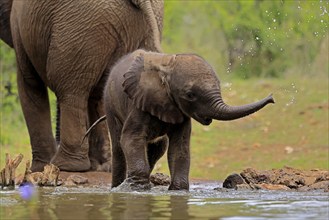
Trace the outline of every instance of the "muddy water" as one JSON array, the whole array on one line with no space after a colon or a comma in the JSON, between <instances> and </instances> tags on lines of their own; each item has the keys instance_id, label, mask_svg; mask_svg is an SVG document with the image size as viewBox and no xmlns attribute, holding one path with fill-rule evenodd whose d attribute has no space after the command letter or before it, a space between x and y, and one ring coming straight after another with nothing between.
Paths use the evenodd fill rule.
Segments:
<instances>
[{"instance_id":1,"label":"muddy water","mask_svg":"<svg viewBox=\"0 0 329 220\"><path fill-rule=\"evenodd\" d=\"M214 190L218 185L214 183L209 182L205 183L194 183L191 187L190 192L172 192L167 191L167 187L154 187L151 191L145 192L130 192L128 193L110 192L108 187L103 186L100 188L92 187L88 188L84 187L73 187L39 188L35 190L34 194L29 200L24 200L18 190L12 191L0 191L1 200L0 207L0 219L96 219L213 219L283 219L328 219L329 215L329 194L322 192L300 192L256 191L240 191L220 189L221 190Z\"/></svg>"}]
</instances>

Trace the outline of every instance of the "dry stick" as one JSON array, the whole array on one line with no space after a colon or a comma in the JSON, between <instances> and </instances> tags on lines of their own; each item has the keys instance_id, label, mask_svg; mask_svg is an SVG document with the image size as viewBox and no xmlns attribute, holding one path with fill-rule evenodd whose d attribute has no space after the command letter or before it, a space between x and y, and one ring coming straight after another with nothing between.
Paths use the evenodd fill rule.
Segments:
<instances>
[{"instance_id":1,"label":"dry stick","mask_svg":"<svg viewBox=\"0 0 329 220\"><path fill-rule=\"evenodd\" d=\"M11 161L11 173L10 173L12 184L15 185L15 173L18 166L21 162L23 158L23 155L21 154L19 154L15 159Z\"/></svg>"},{"instance_id":2,"label":"dry stick","mask_svg":"<svg viewBox=\"0 0 329 220\"><path fill-rule=\"evenodd\" d=\"M21 154L17 155L13 160L7 152L6 154L5 163L5 168L3 169L2 170L0 174L1 184L1 186L2 190L5 186L14 187L15 187L15 172L18 166L21 162L23 158L23 155Z\"/></svg>"},{"instance_id":3,"label":"dry stick","mask_svg":"<svg viewBox=\"0 0 329 220\"><path fill-rule=\"evenodd\" d=\"M29 178L31 173L30 166L30 160L27 160L26 163L25 174L24 172L23 183L30 181L27 179Z\"/></svg>"},{"instance_id":4,"label":"dry stick","mask_svg":"<svg viewBox=\"0 0 329 220\"><path fill-rule=\"evenodd\" d=\"M9 154L7 152L6 154L5 163L4 178L4 186L8 186L10 182L10 177L11 179L10 174L11 174L10 169L10 163L11 159Z\"/></svg>"},{"instance_id":5,"label":"dry stick","mask_svg":"<svg viewBox=\"0 0 329 220\"><path fill-rule=\"evenodd\" d=\"M0 180L1 178L0 186L1 184L1 189L3 189L5 185L5 168L3 168L0 173Z\"/></svg>"}]
</instances>

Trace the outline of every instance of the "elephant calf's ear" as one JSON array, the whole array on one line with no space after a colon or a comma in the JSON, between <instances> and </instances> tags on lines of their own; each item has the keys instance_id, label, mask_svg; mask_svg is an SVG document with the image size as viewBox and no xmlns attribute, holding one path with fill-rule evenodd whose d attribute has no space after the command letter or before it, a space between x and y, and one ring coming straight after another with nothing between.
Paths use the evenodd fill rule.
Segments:
<instances>
[{"instance_id":1,"label":"elephant calf's ear","mask_svg":"<svg viewBox=\"0 0 329 220\"><path fill-rule=\"evenodd\" d=\"M168 94L166 89L166 85L162 83L161 75L159 68L145 70L144 65L144 57L142 53L141 55L137 56L128 70L124 75L124 79L123 86L125 92L133 102L137 108L147 112L165 122L174 124L183 122L184 118L183 114L171 99Z\"/></svg>"}]
</instances>

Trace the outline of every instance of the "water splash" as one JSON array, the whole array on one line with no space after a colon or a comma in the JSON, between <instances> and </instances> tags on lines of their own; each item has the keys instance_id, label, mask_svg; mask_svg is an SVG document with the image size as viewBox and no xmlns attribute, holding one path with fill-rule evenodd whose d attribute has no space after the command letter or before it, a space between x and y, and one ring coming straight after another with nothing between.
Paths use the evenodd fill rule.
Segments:
<instances>
[{"instance_id":1,"label":"water splash","mask_svg":"<svg viewBox=\"0 0 329 220\"><path fill-rule=\"evenodd\" d=\"M291 105L295 104L296 100L296 94L298 93L298 89L297 89L295 84L293 83L291 83L291 88L289 89L284 89L284 93L288 93L290 98L289 97L289 101L284 105L287 107L291 106Z\"/></svg>"}]
</instances>

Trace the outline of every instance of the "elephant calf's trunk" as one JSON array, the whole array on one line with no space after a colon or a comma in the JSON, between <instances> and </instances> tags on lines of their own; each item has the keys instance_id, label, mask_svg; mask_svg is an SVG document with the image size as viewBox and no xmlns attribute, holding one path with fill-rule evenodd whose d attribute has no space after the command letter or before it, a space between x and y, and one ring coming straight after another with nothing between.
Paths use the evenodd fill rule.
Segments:
<instances>
[{"instance_id":1,"label":"elephant calf's trunk","mask_svg":"<svg viewBox=\"0 0 329 220\"><path fill-rule=\"evenodd\" d=\"M221 101L217 103L216 112L213 118L213 119L220 120L233 120L241 118L249 115L261 109L266 106L266 105L271 103L275 103L272 94L267 97L257 102L241 106L229 106L225 104L225 103Z\"/></svg>"}]
</instances>

